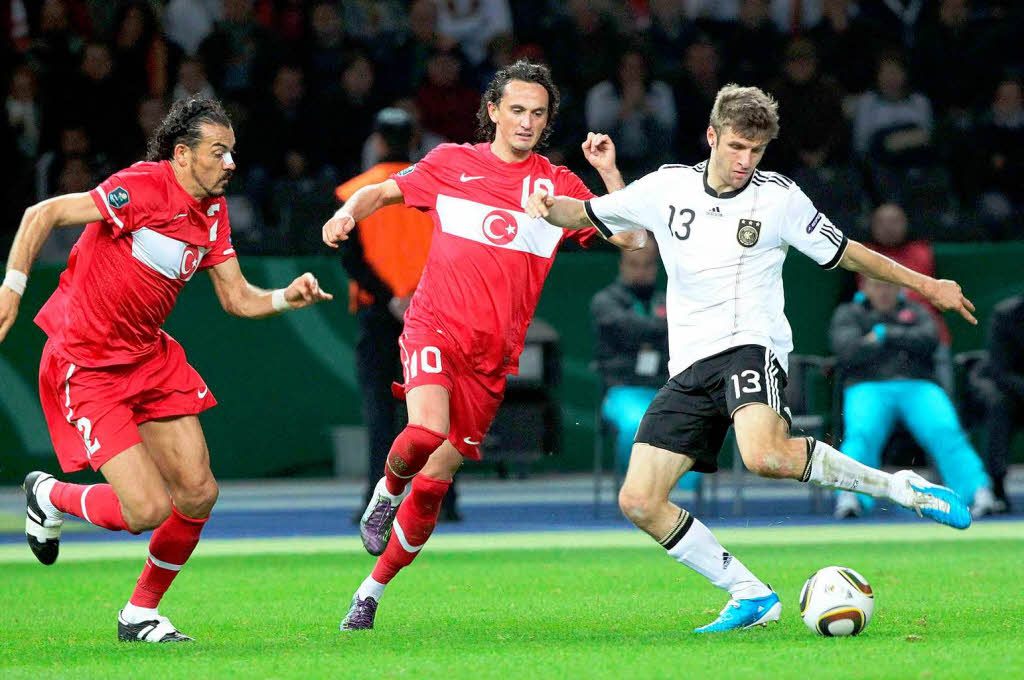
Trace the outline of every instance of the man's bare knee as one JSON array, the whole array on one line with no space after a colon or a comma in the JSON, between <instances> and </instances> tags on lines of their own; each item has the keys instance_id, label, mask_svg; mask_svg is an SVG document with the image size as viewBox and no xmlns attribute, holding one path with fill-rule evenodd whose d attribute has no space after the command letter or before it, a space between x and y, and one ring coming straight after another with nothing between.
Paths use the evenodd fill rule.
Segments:
<instances>
[{"instance_id":1,"label":"man's bare knee","mask_svg":"<svg viewBox=\"0 0 1024 680\"><path fill-rule=\"evenodd\" d=\"M791 476L790 470L791 464L787 446L769 443L760 443L741 450L741 456L746 467L753 473L766 478L786 478Z\"/></svg>"},{"instance_id":2,"label":"man's bare knee","mask_svg":"<svg viewBox=\"0 0 1024 680\"><path fill-rule=\"evenodd\" d=\"M219 495L219 487L212 475L207 475L203 478L187 484L175 493L174 504L181 513L192 518L203 518L209 515Z\"/></svg>"},{"instance_id":3,"label":"man's bare knee","mask_svg":"<svg viewBox=\"0 0 1024 680\"><path fill-rule=\"evenodd\" d=\"M654 500L647 494L623 486L619 494L619 506L624 515L637 526L643 528L653 517L655 506Z\"/></svg>"},{"instance_id":4,"label":"man's bare knee","mask_svg":"<svg viewBox=\"0 0 1024 680\"><path fill-rule=\"evenodd\" d=\"M122 503L122 514L131 532L137 533L154 529L163 523L171 515L171 502L168 496L159 496L130 504Z\"/></svg>"}]
</instances>

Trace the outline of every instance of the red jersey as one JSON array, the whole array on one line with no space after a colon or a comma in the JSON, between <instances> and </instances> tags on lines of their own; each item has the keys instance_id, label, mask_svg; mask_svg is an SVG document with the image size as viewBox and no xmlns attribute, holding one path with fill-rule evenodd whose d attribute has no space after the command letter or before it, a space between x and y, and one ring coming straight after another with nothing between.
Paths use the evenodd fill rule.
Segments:
<instances>
[{"instance_id":1,"label":"red jersey","mask_svg":"<svg viewBox=\"0 0 1024 680\"><path fill-rule=\"evenodd\" d=\"M116 173L89 193L104 218L88 225L70 253L67 269L61 275L58 287L34 319L47 334L56 351L74 363L90 368L139 362L157 347L161 327L172 308L181 289L197 270L211 267L234 257L225 198L221 197L197 201L177 182L169 161L137 163Z\"/></svg>"},{"instance_id":2,"label":"red jersey","mask_svg":"<svg viewBox=\"0 0 1024 680\"><path fill-rule=\"evenodd\" d=\"M489 144L442 144L413 166L391 176L402 190L405 204L427 211L435 225L426 265L406 318L430 324L455 339L475 370L485 373L516 373L527 329L555 255L566 237L587 245L597 236L594 228L570 232L527 216L523 207L530 194L542 188L552 194L587 200L594 196L578 177L565 167L552 165L546 157L535 153L522 162L506 163L493 154Z\"/></svg>"}]
</instances>

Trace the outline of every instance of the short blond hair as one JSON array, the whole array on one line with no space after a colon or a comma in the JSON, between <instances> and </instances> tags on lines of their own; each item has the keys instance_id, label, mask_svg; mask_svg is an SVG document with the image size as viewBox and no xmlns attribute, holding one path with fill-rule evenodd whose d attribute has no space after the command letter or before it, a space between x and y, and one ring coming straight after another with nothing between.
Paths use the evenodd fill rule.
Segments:
<instances>
[{"instance_id":1,"label":"short blond hair","mask_svg":"<svg viewBox=\"0 0 1024 680\"><path fill-rule=\"evenodd\" d=\"M710 116L710 124L720 136L727 126L736 134L748 140L765 141L775 139L779 133L778 102L758 87L746 87L731 83L719 89Z\"/></svg>"}]
</instances>

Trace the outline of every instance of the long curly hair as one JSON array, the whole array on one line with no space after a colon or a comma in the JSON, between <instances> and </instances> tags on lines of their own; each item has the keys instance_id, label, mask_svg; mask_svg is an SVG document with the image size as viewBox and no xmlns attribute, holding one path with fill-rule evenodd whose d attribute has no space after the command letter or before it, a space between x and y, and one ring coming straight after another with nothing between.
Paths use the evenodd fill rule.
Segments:
<instances>
[{"instance_id":1,"label":"long curly hair","mask_svg":"<svg viewBox=\"0 0 1024 680\"><path fill-rule=\"evenodd\" d=\"M487 104L492 103L498 105L509 82L515 80L539 84L545 88L549 97L549 110L548 121L537 144L537 148L543 148L552 132L559 108L560 98L559 91L553 80L550 70L546 65L523 60L519 60L507 67L496 72L483 94L477 114L477 125L476 134L478 141L487 142L494 140L496 125L490 120Z\"/></svg>"},{"instance_id":2,"label":"long curly hair","mask_svg":"<svg viewBox=\"0 0 1024 680\"><path fill-rule=\"evenodd\" d=\"M220 102L216 99L197 95L178 100L173 103L168 113L148 141L146 161L169 160L173 158L174 148L180 143L194 149L202 138L201 125L206 123L228 127L232 127L230 119Z\"/></svg>"}]
</instances>

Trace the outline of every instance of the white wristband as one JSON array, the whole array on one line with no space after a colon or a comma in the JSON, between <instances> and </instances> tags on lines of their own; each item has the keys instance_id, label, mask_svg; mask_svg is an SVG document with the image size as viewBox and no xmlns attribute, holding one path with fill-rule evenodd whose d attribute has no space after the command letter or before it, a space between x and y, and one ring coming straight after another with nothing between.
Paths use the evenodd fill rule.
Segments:
<instances>
[{"instance_id":1,"label":"white wristband","mask_svg":"<svg viewBox=\"0 0 1024 680\"><path fill-rule=\"evenodd\" d=\"M15 292L21 297L24 293L28 277L24 272L12 269L6 272L2 285L6 286Z\"/></svg>"},{"instance_id":2,"label":"white wristband","mask_svg":"<svg viewBox=\"0 0 1024 680\"><path fill-rule=\"evenodd\" d=\"M277 289L272 292L271 300L273 309L278 312L288 311L294 308L292 304L285 298L285 289Z\"/></svg>"}]
</instances>

